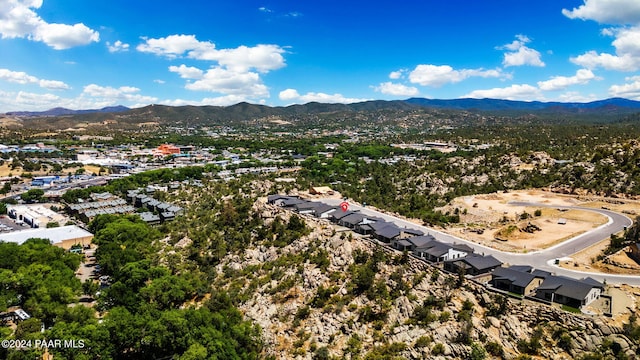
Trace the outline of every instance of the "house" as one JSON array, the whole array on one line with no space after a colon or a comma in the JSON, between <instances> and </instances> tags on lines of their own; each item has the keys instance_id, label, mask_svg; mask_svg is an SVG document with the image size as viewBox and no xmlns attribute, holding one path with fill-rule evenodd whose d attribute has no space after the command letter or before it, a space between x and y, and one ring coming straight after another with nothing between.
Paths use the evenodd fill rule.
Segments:
<instances>
[{"instance_id":1,"label":"house","mask_svg":"<svg viewBox=\"0 0 640 360\"><path fill-rule=\"evenodd\" d=\"M268 195L267 199L267 203L270 204L277 205L276 202L280 201L278 200L291 199L300 199L297 197L284 195L278 194L274 194L272 195Z\"/></svg>"},{"instance_id":2,"label":"house","mask_svg":"<svg viewBox=\"0 0 640 360\"><path fill-rule=\"evenodd\" d=\"M368 225L373 231L374 237L378 240L385 243L389 243L396 238L400 237L402 232L401 228L393 223L380 221Z\"/></svg>"},{"instance_id":3,"label":"house","mask_svg":"<svg viewBox=\"0 0 640 360\"><path fill-rule=\"evenodd\" d=\"M16 323L16 322L30 319L32 317L28 313L21 308L17 307L11 307L5 312L0 312L0 323L5 324L8 322Z\"/></svg>"},{"instance_id":4,"label":"house","mask_svg":"<svg viewBox=\"0 0 640 360\"><path fill-rule=\"evenodd\" d=\"M152 213L150 212L143 212L138 214L143 221L150 225L155 225L160 224L161 220L160 216Z\"/></svg>"},{"instance_id":5,"label":"house","mask_svg":"<svg viewBox=\"0 0 640 360\"><path fill-rule=\"evenodd\" d=\"M495 288L521 295L531 295L539 285L543 282L545 278L538 275L534 275L529 271L521 271L523 270L529 270L522 267L512 267L497 267L492 273L491 283Z\"/></svg>"},{"instance_id":6,"label":"house","mask_svg":"<svg viewBox=\"0 0 640 360\"><path fill-rule=\"evenodd\" d=\"M175 213L168 211L166 212L162 212L160 213L160 217L161 221L170 221L175 219Z\"/></svg>"},{"instance_id":7,"label":"house","mask_svg":"<svg viewBox=\"0 0 640 360\"><path fill-rule=\"evenodd\" d=\"M424 236L416 236L408 238L402 238L398 237L391 242L391 246L396 249L402 251L413 251L417 248L423 248L432 243L436 241L434 237L430 235Z\"/></svg>"},{"instance_id":8,"label":"house","mask_svg":"<svg viewBox=\"0 0 640 360\"><path fill-rule=\"evenodd\" d=\"M358 213L358 211L334 211L329 215L329 219L333 222L337 224L338 224L341 219L354 213Z\"/></svg>"},{"instance_id":9,"label":"house","mask_svg":"<svg viewBox=\"0 0 640 360\"><path fill-rule=\"evenodd\" d=\"M485 256L477 254L471 254L465 257L457 259L451 259L444 262L444 269L448 271L456 273L460 271L465 271L463 273L474 276L490 272L503 264L500 261L491 255Z\"/></svg>"},{"instance_id":10,"label":"house","mask_svg":"<svg viewBox=\"0 0 640 360\"><path fill-rule=\"evenodd\" d=\"M355 230L357 225L361 223L366 221L367 217L363 214L358 212L355 212L345 216L338 220L337 224L343 226L350 228Z\"/></svg>"},{"instance_id":11,"label":"house","mask_svg":"<svg viewBox=\"0 0 640 360\"><path fill-rule=\"evenodd\" d=\"M419 247L414 250L414 253L418 256L426 259L431 262L441 262L449 260L462 258L474 252L473 249L462 245L453 245L437 242L437 241L424 247Z\"/></svg>"},{"instance_id":12,"label":"house","mask_svg":"<svg viewBox=\"0 0 640 360\"><path fill-rule=\"evenodd\" d=\"M550 276L545 279L536 291L535 297L552 302L567 305L575 308L579 308L589 304L600 297L604 288L603 284L591 278L586 278L581 280L577 280L562 276Z\"/></svg>"},{"instance_id":13,"label":"house","mask_svg":"<svg viewBox=\"0 0 640 360\"><path fill-rule=\"evenodd\" d=\"M276 205L277 206L287 208L291 208L295 206L295 205L302 204L308 202L305 200L303 200L297 197L282 197L273 201L272 204Z\"/></svg>"}]
</instances>

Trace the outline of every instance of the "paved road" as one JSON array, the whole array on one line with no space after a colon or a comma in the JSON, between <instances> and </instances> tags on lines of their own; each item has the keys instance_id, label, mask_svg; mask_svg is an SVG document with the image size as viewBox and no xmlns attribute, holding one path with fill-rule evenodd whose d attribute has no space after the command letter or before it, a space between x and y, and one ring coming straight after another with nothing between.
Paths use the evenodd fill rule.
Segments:
<instances>
[{"instance_id":1,"label":"paved road","mask_svg":"<svg viewBox=\"0 0 640 360\"><path fill-rule=\"evenodd\" d=\"M555 208L576 209L600 213L608 218L608 222L602 226L563 242L557 245L543 250L526 253L516 253L506 252L490 248L434 229L419 225L392 215L385 214L375 210L350 203L349 210L356 210L370 216L374 216L392 222L401 227L418 229L431 234L440 241L452 244L457 243L462 243L474 248L476 253L492 255L501 261L513 265L527 265L557 274L579 279L588 276L600 281L605 281L610 284L627 284L640 287L640 276L622 275L615 275L577 271L561 268L554 265L555 259L566 257L607 238L612 234L622 230L632 224L631 220L625 216L608 210L568 206L549 206ZM549 205L544 204L517 202L511 202L512 206L527 206L544 207ZM323 199L319 201L333 206L337 206L343 201L338 199Z\"/></svg>"}]
</instances>

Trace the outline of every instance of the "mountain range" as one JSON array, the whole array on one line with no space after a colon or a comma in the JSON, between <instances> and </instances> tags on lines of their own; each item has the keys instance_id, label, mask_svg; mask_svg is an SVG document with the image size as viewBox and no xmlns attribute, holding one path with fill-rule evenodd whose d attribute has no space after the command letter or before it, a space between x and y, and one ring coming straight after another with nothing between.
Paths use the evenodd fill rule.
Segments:
<instances>
[{"instance_id":1,"label":"mountain range","mask_svg":"<svg viewBox=\"0 0 640 360\"><path fill-rule=\"evenodd\" d=\"M613 98L584 103L572 102L562 102L518 101L498 99L439 99L411 98L404 100L395 100L391 101L377 100L348 104L332 104L312 102L305 104L274 107L243 102L229 106L182 106L150 105L140 108L132 109L122 106L106 107L101 109L85 110L73 110L62 108L56 108L40 112L18 111L4 114L9 117L39 119L50 123L56 119L65 123L79 121L94 122L112 119L114 113L119 118L131 124L155 121L162 123L174 123L178 121L190 124L236 121L249 121L254 119L278 116L293 118L306 115L317 114L387 111L408 111L426 109L478 112L501 116L527 116L532 114L553 119L580 117L586 116L598 120L614 120L635 113L640 113L640 102L622 98Z\"/></svg>"}]
</instances>

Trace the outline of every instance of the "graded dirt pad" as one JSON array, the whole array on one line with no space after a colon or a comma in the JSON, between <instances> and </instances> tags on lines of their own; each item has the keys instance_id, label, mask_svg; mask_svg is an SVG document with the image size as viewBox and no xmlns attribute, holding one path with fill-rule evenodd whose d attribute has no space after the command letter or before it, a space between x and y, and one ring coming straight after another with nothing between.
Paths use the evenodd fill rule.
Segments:
<instances>
[{"instance_id":1,"label":"graded dirt pad","mask_svg":"<svg viewBox=\"0 0 640 360\"><path fill-rule=\"evenodd\" d=\"M457 208L461 216L460 224L450 228L446 231L463 238L505 251L524 252L547 248L597 227L607 222L607 218L602 215L588 211L580 210L562 210L554 207L518 206L511 205L510 202L526 202L543 204L549 206L584 206L584 203L573 197L536 190L529 190L462 197L453 200L451 204L441 210L453 212ZM537 210L541 212L539 216L534 216Z\"/></svg>"}]
</instances>

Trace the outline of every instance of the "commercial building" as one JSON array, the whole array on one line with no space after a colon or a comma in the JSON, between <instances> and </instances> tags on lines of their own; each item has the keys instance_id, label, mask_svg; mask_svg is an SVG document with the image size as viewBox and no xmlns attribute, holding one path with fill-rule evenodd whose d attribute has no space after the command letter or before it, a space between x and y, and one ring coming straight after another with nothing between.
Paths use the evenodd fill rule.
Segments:
<instances>
[{"instance_id":1,"label":"commercial building","mask_svg":"<svg viewBox=\"0 0 640 360\"><path fill-rule=\"evenodd\" d=\"M65 216L55 212L39 204L32 205L7 205L7 212L9 217L19 222L23 222L33 228L44 227L49 223L57 222L58 224L66 222L67 218Z\"/></svg>"},{"instance_id":2,"label":"commercial building","mask_svg":"<svg viewBox=\"0 0 640 360\"><path fill-rule=\"evenodd\" d=\"M65 249L69 249L74 245L80 245L84 246L90 244L93 237L93 234L75 225L52 228L43 228L31 229L2 234L0 234L0 241L16 243L20 245L29 239L36 238L48 239L51 243L51 244Z\"/></svg>"}]
</instances>

